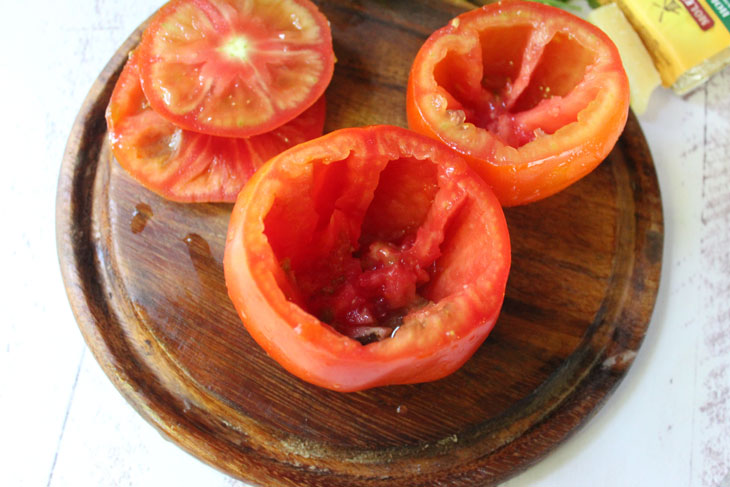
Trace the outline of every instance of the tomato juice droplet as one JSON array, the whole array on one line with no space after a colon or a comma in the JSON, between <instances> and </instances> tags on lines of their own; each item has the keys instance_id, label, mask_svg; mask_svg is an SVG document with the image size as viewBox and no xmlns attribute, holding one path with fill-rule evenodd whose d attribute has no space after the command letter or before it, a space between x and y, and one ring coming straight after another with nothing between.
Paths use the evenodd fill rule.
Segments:
<instances>
[{"instance_id":1,"label":"tomato juice droplet","mask_svg":"<svg viewBox=\"0 0 730 487\"><path fill-rule=\"evenodd\" d=\"M204 300L214 300L219 299L215 293L216 289L220 288L221 283L218 278L222 272L222 262L214 256L208 243L203 237L196 233L189 233L184 237L183 241L187 247L191 263L197 276L198 283L201 287L199 297Z\"/></svg>"},{"instance_id":2,"label":"tomato juice droplet","mask_svg":"<svg viewBox=\"0 0 730 487\"><path fill-rule=\"evenodd\" d=\"M135 208L134 213L133 211L130 227L132 233L137 234L143 231L146 225L149 220L153 215L152 209L148 204L144 203L138 203Z\"/></svg>"},{"instance_id":3,"label":"tomato juice droplet","mask_svg":"<svg viewBox=\"0 0 730 487\"><path fill-rule=\"evenodd\" d=\"M196 267L196 268L205 261L213 259L209 244L203 237L195 233L189 233L183 240L187 247L191 260Z\"/></svg>"}]
</instances>

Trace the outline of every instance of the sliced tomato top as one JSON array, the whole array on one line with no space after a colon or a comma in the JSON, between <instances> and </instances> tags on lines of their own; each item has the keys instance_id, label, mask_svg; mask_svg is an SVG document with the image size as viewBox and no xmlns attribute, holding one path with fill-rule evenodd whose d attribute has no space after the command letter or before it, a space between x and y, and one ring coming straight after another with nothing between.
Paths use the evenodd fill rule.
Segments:
<instances>
[{"instance_id":1,"label":"sliced tomato top","mask_svg":"<svg viewBox=\"0 0 730 487\"><path fill-rule=\"evenodd\" d=\"M325 105L324 96L311 107L291 121L269 132L248 138L230 138L207 135L180 129L150 108L141 88L136 53L133 53L124 67L112 94L106 115L113 154L122 167L144 186L168 199L183 202L234 202L240 190L256 169L270 158L288 148L321 135L325 118Z\"/></svg>"},{"instance_id":2,"label":"sliced tomato top","mask_svg":"<svg viewBox=\"0 0 730 487\"><path fill-rule=\"evenodd\" d=\"M159 10L144 33L139 52L142 84L146 96L155 111L182 128L220 136L245 137L270 131L294 118L320 98L331 79L334 63L330 28L327 20L309 0L283 0L274 2L259 0L173 0Z\"/></svg>"},{"instance_id":3,"label":"sliced tomato top","mask_svg":"<svg viewBox=\"0 0 730 487\"><path fill-rule=\"evenodd\" d=\"M408 86L408 120L411 128L442 141L464 155L493 188L504 205L514 205L536 200L554 193L590 171L608 154L623 129L627 117L629 98L628 81L617 50L608 37L596 27L560 9L534 2L505 1L465 13L435 33L424 43L413 64Z\"/></svg>"},{"instance_id":4,"label":"sliced tomato top","mask_svg":"<svg viewBox=\"0 0 730 487\"><path fill-rule=\"evenodd\" d=\"M407 130L394 127L378 126L340 130L297 146L272 159L254 175L239 196L231 218L224 260L225 275L230 297L252 337L288 371L313 384L348 392L381 385L421 382L438 379L456 370L472 355L492 329L501 307L510 263L510 248L507 228L500 204L487 185L458 156L440 144Z\"/></svg>"}]
</instances>

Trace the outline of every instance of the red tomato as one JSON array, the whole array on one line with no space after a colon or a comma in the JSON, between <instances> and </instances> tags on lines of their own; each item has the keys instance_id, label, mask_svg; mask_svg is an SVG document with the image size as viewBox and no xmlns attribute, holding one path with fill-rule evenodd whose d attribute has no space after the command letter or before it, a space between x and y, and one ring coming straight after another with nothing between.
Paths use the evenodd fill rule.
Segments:
<instances>
[{"instance_id":1,"label":"red tomato","mask_svg":"<svg viewBox=\"0 0 730 487\"><path fill-rule=\"evenodd\" d=\"M411 69L407 95L408 124L414 130L444 142L462 155L492 187L503 205L510 206L532 202L556 193L593 170L613 148L626 122L629 104L629 85L617 49L609 38L596 27L560 9L534 2L510 1L490 5L465 13L431 35L419 51Z\"/></svg>"},{"instance_id":2,"label":"red tomato","mask_svg":"<svg viewBox=\"0 0 730 487\"><path fill-rule=\"evenodd\" d=\"M168 199L183 202L234 202L239 191L257 168L273 156L294 145L321 135L325 118L325 97L292 121L267 133L247 138L227 138L201 134L178 128L151 109L141 89L136 55L132 55L125 66L113 91L106 115L112 150L119 164L145 187Z\"/></svg>"},{"instance_id":3,"label":"red tomato","mask_svg":"<svg viewBox=\"0 0 730 487\"><path fill-rule=\"evenodd\" d=\"M225 277L231 299L250 334L283 367L304 380L333 390L354 391L382 385L413 383L435 380L454 372L474 353L492 329L501 307L510 264L509 236L501 206L490 189L457 154L432 140L399 127L377 126L343 129L285 151L260 168L239 195L230 222L224 260Z\"/></svg>"},{"instance_id":4,"label":"red tomato","mask_svg":"<svg viewBox=\"0 0 730 487\"><path fill-rule=\"evenodd\" d=\"M309 0L283 0L274 2L258 0L173 0L159 10L144 33L139 51L142 87L154 110L181 128L219 136L246 137L267 132L295 118L322 96L332 76L334 63L331 34L328 21Z\"/></svg>"}]
</instances>

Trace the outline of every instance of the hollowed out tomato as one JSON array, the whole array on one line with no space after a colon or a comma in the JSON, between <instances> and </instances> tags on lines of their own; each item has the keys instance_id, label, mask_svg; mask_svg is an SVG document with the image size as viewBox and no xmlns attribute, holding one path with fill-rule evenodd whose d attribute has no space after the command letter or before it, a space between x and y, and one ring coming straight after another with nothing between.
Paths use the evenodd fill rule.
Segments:
<instances>
[{"instance_id":1,"label":"hollowed out tomato","mask_svg":"<svg viewBox=\"0 0 730 487\"><path fill-rule=\"evenodd\" d=\"M408 130L387 126L342 129L283 152L261 167L240 193L232 214L224 258L225 277L231 299L252 337L282 366L305 381L340 391L353 391L382 385L413 383L435 380L454 372L472 355L492 329L501 308L510 264L510 243L502 208L490 188L470 169L463 159L441 144Z\"/></svg>"},{"instance_id":2,"label":"hollowed out tomato","mask_svg":"<svg viewBox=\"0 0 730 487\"><path fill-rule=\"evenodd\" d=\"M626 122L629 104L629 85L617 49L609 38L596 27L563 10L534 2L504 1L465 13L431 35L421 48L413 64L408 84L407 107L409 126L416 131L442 141L465 157L470 164L492 187L503 205L510 206L531 202L554 194L593 170L613 148Z\"/></svg>"},{"instance_id":3,"label":"hollowed out tomato","mask_svg":"<svg viewBox=\"0 0 730 487\"><path fill-rule=\"evenodd\" d=\"M107 109L106 117L113 152L120 165L145 187L168 199L183 202L233 202L240 190L256 169L270 158L288 148L321 135L326 112L324 97L292 121L267 133L247 138L230 138L207 135L181 129L159 115L149 105L141 88L136 53L130 56L116 84Z\"/></svg>"},{"instance_id":4,"label":"hollowed out tomato","mask_svg":"<svg viewBox=\"0 0 730 487\"><path fill-rule=\"evenodd\" d=\"M159 10L144 33L139 50L139 59L143 90L154 110L182 128L219 136L246 137L267 132L293 119L321 97L332 76L334 63L331 34L328 21L309 0L283 0L274 2L259 0L173 0Z\"/></svg>"}]
</instances>

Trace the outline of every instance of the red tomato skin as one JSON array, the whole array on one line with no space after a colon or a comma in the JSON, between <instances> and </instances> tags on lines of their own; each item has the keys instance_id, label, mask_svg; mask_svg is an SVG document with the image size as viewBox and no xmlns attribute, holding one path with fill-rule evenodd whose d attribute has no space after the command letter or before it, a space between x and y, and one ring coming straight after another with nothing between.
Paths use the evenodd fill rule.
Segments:
<instances>
[{"instance_id":1,"label":"red tomato skin","mask_svg":"<svg viewBox=\"0 0 730 487\"><path fill-rule=\"evenodd\" d=\"M272 159L257 172L240 193L231 217L224 258L224 269L229 295L249 333L270 356L292 374L315 385L342 392L355 391L381 386L432 381L449 375L463 365L482 343L494 326L501 308L510 264L509 236L501 206L489 187L454 153L427 138L401 128L385 126L339 130L291 149ZM433 303L411 317L404 318L404 323L393 337L365 345L337 332L301 307L301 297L287 277L265 234L265 218L279 196L289 190L290 176L296 180L316 160L336 164L351 154L370 154L367 162L353 170L355 185L361 182L358 171L378 171L370 164L385 164L378 159L411 156L438 164L440 177L452 177L467 194L471 205L443 251L444 267L429 285L427 292ZM465 256L478 254L473 260L464 264Z\"/></svg>"},{"instance_id":2,"label":"red tomato skin","mask_svg":"<svg viewBox=\"0 0 730 487\"><path fill-rule=\"evenodd\" d=\"M207 32L203 37L215 42L240 29L246 23L238 19L228 19L215 6L237 3L230 0L169 0L153 17L143 35L138 49L139 53L142 87L150 104L155 111L174 124L186 130L217 136L242 138L266 133L290 121L317 102L323 95L332 77L335 62L330 25L327 19L310 0L289 0L294 4L307 11L321 33L319 44L313 48L322 64L322 69L317 81L312 83L308 92L302 101L291 106L274 110L274 114L260 123L248 125L216 125L201 115L205 108L203 102L183 113L176 113L164 98L169 97L170 89L157 89L153 69L165 60L155 52L155 33L163 29L168 18L180 9L191 5L207 16L211 26L211 32ZM214 60L212 69L219 79L238 79L240 83L255 70L247 65L243 66L224 61L218 54L220 45L205 45L197 55L209 60ZM251 36L266 34L266 26L254 21ZM273 81L267 79L264 83ZM272 43L267 41L266 46Z\"/></svg>"},{"instance_id":3,"label":"red tomato skin","mask_svg":"<svg viewBox=\"0 0 730 487\"><path fill-rule=\"evenodd\" d=\"M503 206L515 206L534 202L552 195L564 189L589 173L602 162L615 145L626 123L629 106L629 90L628 81L615 45L600 29L563 10L538 3L515 0L495 3L462 14L446 26L433 33L423 45L412 65L407 90L407 120L411 129L444 143L463 156L471 166L493 189ZM433 74L428 68L434 65L433 56L443 38L460 36L466 26L480 18L497 16L525 23L528 15L557 24L562 31L577 32L593 41L588 47L598 46L600 50L594 72L589 75L598 85L586 87L584 97L594 97L575 122L551 127L556 133L545 135L542 140L534 140L520 147L513 148L485 129L478 135L483 142L480 146L467 145L440 128L441 120L436 119L423 102L425 95L436 92ZM582 95L578 93L569 103Z\"/></svg>"},{"instance_id":4,"label":"red tomato skin","mask_svg":"<svg viewBox=\"0 0 730 487\"><path fill-rule=\"evenodd\" d=\"M141 89L136 51L129 57L116 84L106 111L106 117L112 151L117 161L132 177L149 190L169 200L183 203L234 202L240 190L256 169L273 156L294 145L321 135L325 120L326 104L324 97L295 119L269 132L248 138L233 138L212 136L180 129L151 109Z\"/></svg>"}]
</instances>

